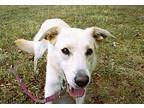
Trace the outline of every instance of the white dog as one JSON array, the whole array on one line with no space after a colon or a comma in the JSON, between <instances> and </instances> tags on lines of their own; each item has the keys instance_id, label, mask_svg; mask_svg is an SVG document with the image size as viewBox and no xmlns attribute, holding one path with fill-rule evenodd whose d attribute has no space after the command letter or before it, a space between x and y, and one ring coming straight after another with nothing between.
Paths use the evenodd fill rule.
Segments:
<instances>
[{"instance_id":1,"label":"white dog","mask_svg":"<svg viewBox=\"0 0 144 108\"><path fill-rule=\"evenodd\" d=\"M67 23L60 19L47 19L42 25L40 29L36 35L33 41L23 40L25 39L19 39L15 41L17 46L22 50L26 51L30 53L34 53L35 57L34 64L35 72L36 70L37 64L37 60L43 55L46 50L47 52L46 78L45 91L45 97L47 97L53 95L58 92L62 90L63 86L63 81L68 84L67 85L67 91L69 95L75 99L76 103L83 103L86 92L86 89L91 79L91 75L92 71L94 71L96 64L96 50L101 41L107 37L108 36L113 36L108 31L97 27L92 27L84 29L75 28L71 28Z\"/></svg>"}]
</instances>

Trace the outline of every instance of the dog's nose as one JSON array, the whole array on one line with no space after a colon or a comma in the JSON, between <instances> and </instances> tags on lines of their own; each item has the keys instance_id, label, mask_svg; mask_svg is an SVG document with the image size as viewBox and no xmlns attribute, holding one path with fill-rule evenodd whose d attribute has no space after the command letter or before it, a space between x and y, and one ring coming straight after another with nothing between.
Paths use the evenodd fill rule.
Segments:
<instances>
[{"instance_id":1,"label":"dog's nose","mask_svg":"<svg viewBox=\"0 0 144 108\"><path fill-rule=\"evenodd\" d=\"M86 74L78 73L75 78L75 80L74 78L76 85L77 83L77 86L81 87L81 88L86 86L88 84L89 80L89 78Z\"/></svg>"}]
</instances>

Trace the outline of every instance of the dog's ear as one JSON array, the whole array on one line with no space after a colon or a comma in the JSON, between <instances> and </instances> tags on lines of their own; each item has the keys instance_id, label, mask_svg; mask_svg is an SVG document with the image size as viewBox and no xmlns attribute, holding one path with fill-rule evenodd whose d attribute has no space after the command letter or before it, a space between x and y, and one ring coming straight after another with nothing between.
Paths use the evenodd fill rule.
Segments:
<instances>
[{"instance_id":1,"label":"dog's ear","mask_svg":"<svg viewBox=\"0 0 144 108\"><path fill-rule=\"evenodd\" d=\"M90 35L94 38L97 43L100 43L101 42L106 38L110 36L110 37L114 37L110 32L104 29L97 27L89 27L91 28L87 28L86 30L89 34L90 32Z\"/></svg>"},{"instance_id":2,"label":"dog's ear","mask_svg":"<svg viewBox=\"0 0 144 108\"><path fill-rule=\"evenodd\" d=\"M42 37L38 40L41 41L43 39L47 40L51 43L54 44L56 42L56 38L60 31L60 27L53 27L49 29L41 36Z\"/></svg>"}]
</instances>

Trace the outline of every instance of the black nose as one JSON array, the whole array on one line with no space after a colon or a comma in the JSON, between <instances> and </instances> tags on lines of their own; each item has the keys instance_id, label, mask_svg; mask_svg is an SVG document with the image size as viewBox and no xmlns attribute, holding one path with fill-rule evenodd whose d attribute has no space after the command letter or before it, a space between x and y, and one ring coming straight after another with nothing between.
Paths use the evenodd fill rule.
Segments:
<instances>
[{"instance_id":1,"label":"black nose","mask_svg":"<svg viewBox=\"0 0 144 108\"><path fill-rule=\"evenodd\" d=\"M78 73L75 78L75 80L74 78L76 85L77 83L77 86L81 87L81 88L86 86L87 85L89 81L89 77L87 75L80 73Z\"/></svg>"}]
</instances>

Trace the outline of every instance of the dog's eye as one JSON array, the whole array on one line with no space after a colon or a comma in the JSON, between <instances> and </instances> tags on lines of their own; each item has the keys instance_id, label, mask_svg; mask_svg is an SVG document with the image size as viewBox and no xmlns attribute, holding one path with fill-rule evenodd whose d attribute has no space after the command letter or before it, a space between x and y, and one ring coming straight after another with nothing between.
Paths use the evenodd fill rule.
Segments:
<instances>
[{"instance_id":1,"label":"dog's eye","mask_svg":"<svg viewBox=\"0 0 144 108\"><path fill-rule=\"evenodd\" d=\"M63 53L66 55L70 55L70 52L68 48L64 48L61 50L62 52Z\"/></svg>"},{"instance_id":2,"label":"dog's eye","mask_svg":"<svg viewBox=\"0 0 144 108\"><path fill-rule=\"evenodd\" d=\"M94 52L93 51L90 47L88 50L87 48L86 55L86 56L90 55Z\"/></svg>"}]
</instances>

